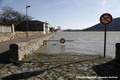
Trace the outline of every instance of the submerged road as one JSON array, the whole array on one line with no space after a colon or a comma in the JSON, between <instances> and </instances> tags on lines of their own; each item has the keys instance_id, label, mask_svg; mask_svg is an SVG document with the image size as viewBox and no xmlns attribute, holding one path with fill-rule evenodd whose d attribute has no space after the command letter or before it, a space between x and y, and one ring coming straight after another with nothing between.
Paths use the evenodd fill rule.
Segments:
<instances>
[{"instance_id":1,"label":"submerged road","mask_svg":"<svg viewBox=\"0 0 120 80\"><path fill-rule=\"evenodd\" d=\"M104 51L104 32L100 31L102 32L89 31L91 32L83 31L85 32L62 32L56 33L49 43L46 48L42 53L51 54L58 54L63 53L78 55L82 54L95 55L99 55L103 56L104 54L103 55ZM115 58L115 45L116 43L120 43L120 33L119 31L117 32L107 32L107 37L106 56L109 56ZM61 44L60 41L57 40L61 40L59 39L63 38L67 41L63 44ZM72 42L70 42L66 40L75 40Z\"/></svg>"}]
</instances>

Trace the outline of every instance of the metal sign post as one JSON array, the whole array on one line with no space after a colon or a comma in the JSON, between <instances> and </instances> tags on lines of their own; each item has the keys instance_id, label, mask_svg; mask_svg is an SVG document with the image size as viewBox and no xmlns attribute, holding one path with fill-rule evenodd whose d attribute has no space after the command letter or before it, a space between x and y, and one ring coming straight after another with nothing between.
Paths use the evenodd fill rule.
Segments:
<instances>
[{"instance_id":1,"label":"metal sign post","mask_svg":"<svg viewBox=\"0 0 120 80\"><path fill-rule=\"evenodd\" d=\"M104 37L104 58L106 55L106 28L107 26L105 24L105 28Z\"/></svg>"},{"instance_id":2,"label":"metal sign post","mask_svg":"<svg viewBox=\"0 0 120 80\"><path fill-rule=\"evenodd\" d=\"M112 22L112 18L111 14L107 13L103 13L105 14L101 15L100 20L101 24L105 25L104 34L104 57L106 57L106 34L107 30L105 29L107 29L107 25L111 23Z\"/></svg>"}]
</instances>

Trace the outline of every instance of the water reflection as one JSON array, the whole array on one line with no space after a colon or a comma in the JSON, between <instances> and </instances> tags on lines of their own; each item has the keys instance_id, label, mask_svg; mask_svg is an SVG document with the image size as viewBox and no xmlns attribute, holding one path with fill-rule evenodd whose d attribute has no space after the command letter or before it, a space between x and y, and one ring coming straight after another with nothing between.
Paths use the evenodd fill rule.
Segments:
<instances>
[{"instance_id":1,"label":"water reflection","mask_svg":"<svg viewBox=\"0 0 120 80\"><path fill-rule=\"evenodd\" d=\"M59 42L49 42L45 49L42 53L47 54L64 54L65 52L65 45L64 45Z\"/></svg>"},{"instance_id":2,"label":"water reflection","mask_svg":"<svg viewBox=\"0 0 120 80\"><path fill-rule=\"evenodd\" d=\"M65 45L60 45L60 46L61 51L60 51L63 55L65 52Z\"/></svg>"}]
</instances>

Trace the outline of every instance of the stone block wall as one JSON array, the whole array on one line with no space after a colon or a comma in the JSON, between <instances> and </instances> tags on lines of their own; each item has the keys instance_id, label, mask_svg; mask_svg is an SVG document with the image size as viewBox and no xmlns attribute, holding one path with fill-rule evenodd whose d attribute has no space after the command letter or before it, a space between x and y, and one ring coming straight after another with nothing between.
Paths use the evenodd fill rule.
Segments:
<instances>
[{"instance_id":1,"label":"stone block wall","mask_svg":"<svg viewBox=\"0 0 120 80\"><path fill-rule=\"evenodd\" d=\"M26 37L27 33L27 32L17 31L16 33L15 31L15 36L13 37L17 38ZM29 36L38 35L43 35L44 34L43 31L29 31L29 33L28 31Z\"/></svg>"},{"instance_id":2,"label":"stone block wall","mask_svg":"<svg viewBox=\"0 0 120 80\"><path fill-rule=\"evenodd\" d=\"M0 32L0 42L1 42L9 40L14 39L14 35L16 34L9 32Z\"/></svg>"},{"instance_id":3,"label":"stone block wall","mask_svg":"<svg viewBox=\"0 0 120 80\"><path fill-rule=\"evenodd\" d=\"M13 47L11 43L10 50L11 56L10 57L10 61L15 62L13 61L21 60L26 56L31 54L35 51L39 49L43 44L44 40L48 40L55 34L47 34L49 35L45 35L41 37L37 38L36 39L25 42L21 42L13 44ZM16 50L17 49L19 50Z\"/></svg>"},{"instance_id":4,"label":"stone block wall","mask_svg":"<svg viewBox=\"0 0 120 80\"><path fill-rule=\"evenodd\" d=\"M26 37L26 34L28 33L24 32L12 32L14 33L10 32L0 32L0 42L7 41L8 40L15 39L19 38ZM29 36L39 35L43 35L43 31L32 31L28 32L29 34Z\"/></svg>"}]
</instances>

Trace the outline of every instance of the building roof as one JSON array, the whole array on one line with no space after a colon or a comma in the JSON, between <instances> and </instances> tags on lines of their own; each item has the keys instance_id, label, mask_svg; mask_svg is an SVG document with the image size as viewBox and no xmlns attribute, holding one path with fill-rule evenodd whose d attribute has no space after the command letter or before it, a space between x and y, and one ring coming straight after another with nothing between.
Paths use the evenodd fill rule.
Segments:
<instances>
[{"instance_id":1,"label":"building roof","mask_svg":"<svg viewBox=\"0 0 120 80\"><path fill-rule=\"evenodd\" d=\"M0 23L0 25L12 25L9 23Z\"/></svg>"},{"instance_id":2,"label":"building roof","mask_svg":"<svg viewBox=\"0 0 120 80\"><path fill-rule=\"evenodd\" d=\"M43 24L45 23L37 20L31 20L33 21L28 21L28 30L31 31L43 31ZM16 26L16 30L19 31L26 31L27 29L27 21L25 21Z\"/></svg>"},{"instance_id":3,"label":"building roof","mask_svg":"<svg viewBox=\"0 0 120 80\"><path fill-rule=\"evenodd\" d=\"M13 24L4 23L0 23L0 27L4 27L2 26L8 27L12 25Z\"/></svg>"}]
</instances>

